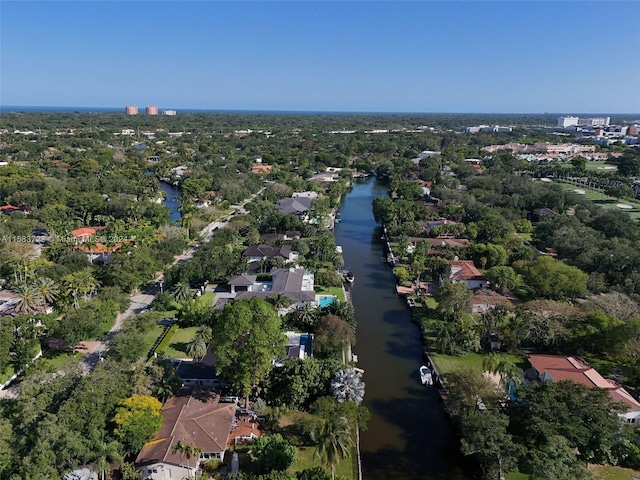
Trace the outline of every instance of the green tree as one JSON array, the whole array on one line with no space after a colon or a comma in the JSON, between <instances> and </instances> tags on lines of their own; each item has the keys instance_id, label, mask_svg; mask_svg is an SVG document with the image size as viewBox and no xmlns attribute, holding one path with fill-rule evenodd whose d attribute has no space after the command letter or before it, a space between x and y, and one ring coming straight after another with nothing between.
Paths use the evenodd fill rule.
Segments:
<instances>
[{"instance_id":1,"label":"green tree","mask_svg":"<svg viewBox=\"0 0 640 480\"><path fill-rule=\"evenodd\" d=\"M189 472L188 476L191 477L191 471L190 462L191 458L195 457L196 461L194 467L194 471L196 468L200 457L203 452L203 449L192 444L187 443L185 442L179 441L173 445L172 450L173 453L178 453L184 461L185 458L187 461L187 468Z\"/></svg>"},{"instance_id":2,"label":"green tree","mask_svg":"<svg viewBox=\"0 0 640 480\"><path fill-rule=\"evenodd\" d=\"M155 397L138 395L125 399L117 409L114 419L116 426L114 433L123 443L129 452L133 452L139 450L147 441L151 439L156 432L162 425L162 405Z\"/></svg>"},{"instance_id":3,"label":"green tree","mask_svg":"<svg viewBox=\"0 0 640 480\"><path fill-rule=\"evenodd\" d=\"M548 298L557 300L567 298L573 298L587 293L587 285L588 275L576 267L570 266L549 256L540 256L535 261L531 262L523 267L522 272L525 283L534 289L538 295Z\"/></svg>"},{"instance_id":4,"label":"green tree","mask_svg":"<svg viewBox=\"0 0 640 480\"><path fill-rule=\"evenodd\" d=\"M257 298L244 299L227 303L221 313L214 328L214 335L215 341L212 348L212 352L218 360L216 367L224 378L242 395L246 397L256 388L259 382L265 379L272 367L272 359L283 357L286 338L280 330L280 319L272 306L264 300Z\"/></svg>"},{"instance_id":5,"label":"green tree","mask_svg":"<svg viewBox=\"0 0 640 480\"><path fill-rule=\"evenodd\" d=\"M463 314L471 311L471 292L467 286L463 283L447 283L440 288L434 297L438 303L437 310L441 317L448 320L459 321Z\"/></svg>"},{"instance_id":6,"label":"green tree","mask_svg":"<svg viewBox=\"0 0 640 480\"><path fill-rule=\"evenodd\" d=\"M199 361L206 355L207 349L207 345L205 341L200 337L196 335L191 341L187 343L186 347L186 351L187 355L193 359L193 361Z\"/></svg>"},{"instance_id":7,"label":"green tree","mask_svg":"<svg viewBox=\"0 0 640 480\"><path fill-rule=\"evenodd\" d=\"M511 290L518 286L519 282L518 276L511 266L494 266L484 273L487 280L488 280L492 288L496 289L498 292L502 293L506 290Z\"/></svg>"},{"instance_id":8,"label":"green tree","mask_svg":"<svg viewBox=\"0 0 640 480\"><path fill-rule=\"evenodd\" d=\"M279 434L271 434L273 435L261 436L252 442L252 454L257 457L257 468L260 473L267 473L273 471L286 471L296 461L297 455L297 449L287 441Z\"/></svg>"},{"instance_id":9,"label":"green tree","mask_svg":"<svg viewBox=\"0 0 640 480\"><path fill-rule=\"evenodd\" d=\"M461 450L464 455L474 455L480 462L483 472L483 478L490 479L502 479L504 471L513 470L516 466L516 447L511 436L507 431L509 419L503 412L489 409L478 414L465 413L459 417L461 437Z\"/></svg>"},{"instance_id":10,"label":"green tree","mask_svg":"<svg viewBox=\"0 0 640 480\"><path fill-rule=\"evenodd\" d=\"M314 452L314 457L318 459L325 465L330 466L332 479L335 480L335 466L341 459L349 457L353 443L347 418L341 417L331 421L327 420L322 422L310 432L311 439L316 445Z\"/></svg>"},{"instance_id":11,"label":"green tree","mask_svg":"<svg viewBox=\"0 0 640 480\"><path fill-rule=\"evenodd\" d=\"M120 452L121 445L116 441L108 442L103 438L94 442L91 449L94 458L93 460L102 480L105 480L105 475L108 476L111 469L112 462L122 462L122 456Z\"/></svg>"},{"instance_id":12,"label":"green tree","mask_svg":"<svg viewBox=\"0 0 640 480\"><path fill-rule=\"evenodd\" d=\"M510 418L510 430L517 442L523 444L528 451L544 449L558 435L565 438L570 449L574 449L576 458L582 462L603 463L611 460L611 450L620 428L620 419L612 413L616 408L605 389L591 389L583 385L567 381L560 382L530 383L522 385L517 394L518 400L509 404L507 411Z\"/></svg>"}]
</instances>

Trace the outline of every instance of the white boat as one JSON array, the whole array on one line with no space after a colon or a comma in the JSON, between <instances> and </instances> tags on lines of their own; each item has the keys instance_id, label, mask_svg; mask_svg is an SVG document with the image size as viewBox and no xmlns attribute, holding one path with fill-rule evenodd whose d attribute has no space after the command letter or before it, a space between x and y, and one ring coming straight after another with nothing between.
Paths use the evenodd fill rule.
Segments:
<instances>
[{"instance_id":1,"label":"white boat","mask_svg":"<svg viewBox=\"0 0 640 480\"><path fill-rule=\"evenodd\" d=\"M419 370L421 382L423 385L432 386L433 382L431 370L427 367L423 365L424 366L421 366Z\"/></svg>"},{"instance_id":2,"label":"white boat","mask_svg":"<svg viewBox=\"0 0 640 480\"><path fill-rule=\"evenodd\" d=\"M355 278L352 272L348 271L347 270L344 274L344 280L350 283L354 283L353 282Z\"/></svg>"}]
</instances>

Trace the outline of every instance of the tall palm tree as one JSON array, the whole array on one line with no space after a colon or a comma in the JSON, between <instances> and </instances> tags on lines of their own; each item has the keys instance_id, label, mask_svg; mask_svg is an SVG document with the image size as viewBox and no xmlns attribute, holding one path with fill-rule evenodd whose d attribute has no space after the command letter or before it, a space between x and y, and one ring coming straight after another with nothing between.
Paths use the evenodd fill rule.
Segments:
<instances>
[{"instance_id":1,"label":"tall palm tree","mask_svg":"<svg viewBox=\"0 0 640 480\"><path fill-rule=\"evenodd\" d=\"M124 459L120 453L120 444L116 441L106 442L103 438L94 443L92 449L95 464L99 474L101 475L101 480L105 480L105 474L108 475L111 468L111 462L120 462Z\"/></svg>"},{"instance_id":2,"label":"tall palm tree","mask_svg":"<svg viewBox=\"0 0 640 480\"><path fill-rule=\"evenodd\" d=\"M40 277L34 282L34 286L40 296L46 303L50 304L54 303L58 296L59 292L59 287L57 283L50 278L44 277Z\"/></svg>"},{"instance_id":3,"label":"tall palm tree","mask_svg":"<svg viewBox=\"0 0 640 480\"><path fill-rule=\"evenodd\" d=\"M201 325L203 326L198 327L195 334L194 339L196 338L200 339L205 342L206 345L212 341L212 331L211 327L205 325Z\"/></svg>"},{"instance_id":4,"label":"tall palm tree","mask_svg":"<svg viewBox=\"0 0 640 480\"><path fill-rule=\"evenodd\" d=\"M196 457L196 462L194 467L194 471L197 466L197 461L201 455L205 451L200 447L194 445L180 441L178 441L172 448L172 452L180 455L183 460L186 459L187 461L187 468L189 472L191 472L191 468L189 462L192 457ZM192 475L189 473L189 477Z\"/></svg>"},{"instance_id":5,"label":"tall palm tree","mask_svg":"<svg viewBox=\"0 0 640 480\"><path fill-rule=\"evenodd\" d=\"M202 359L206 355L207 349L207 345L205 341L201 338L197 336L193 336L195 337L188 343L186 347L186 351L187 355L193 359L193 361L198 361Z\"/></svg>"},{"instance_id":6,"label":"tall palm tree","mask_svg":"<svg viewBox=\"0 0 640 480\"><path fill-rule=\"evenodd\" d=\"M43 300L38 291L32 283L20 282L13 287L13 292L18 296L18 300L14 307L16 312L21 313L31 313L36 311L42 304Z\"/></svg>"},{"instance_id":7,"label":"tall palm tree","mask_svg":"<svg viewBox=\"0 0 640 480\"><path fill-rule=\"evenodd\" d=\"M267 300L278 310L285 309L290 306L292 302L284 293L278 292L268 297Z\"/></svg>"},{"instance_id":8,"label":"tall palm tree","mask_svg":"<svg viewBox=\"0 0 640 480\"><path fill-rule=\"evenodd\" d=\"M520 369L512 362L503 355L495 353L490 353L483 361L483 370L499 375L501 384L508 392L512 384L521 382Z\"/></svg>"},{"instance_id":9,"label":"tall palm tree","mask_svg":"<svg viewBox=\"0 0 640 480\"><path fill-rule=\"evenodd\" d=\"M188 283L184 282L180 282L175 285L174 296L175 300L179 302L189 299L193 298L194 294L193 290L190 287Z\"/></svg>"},{"instance_id":10,"label":"tall palm tree","mask_svg":"<svg viewBox=\"0 0 640 480\"><path fill-rule=\"evenodd\" d=\"M351 368L338 371L331 383L331 392L335 399L340 403L347 401L351 401L357 404L361 403L363 399L365 390L365 385L362 381L362 374L354 369Z\"/></svg>"},{"instance_id":11,"label":"tall palm tree","mask_svg":"<svg viewBox=\"0 0 640 480\"><path fill-rule=\"evenodd\" d=\"M337 419L323 422L320 426L311 431L311 438L316 444L316 448L314 451L314 457L318 459L323 463L331 467L332 480L335 480L335 465L343 458L349 457L353 443L348 422L344 416Z\"/></svg>"},{"instance_id":12,"label":"tall palm tree","mask_svg":"<svg viewBox=\"0 0 640 480\"><path fill-rule=\"evenodd\" d=\"M295 321L300 324L301 327L311 328L315 327L318 321L318 312L316 308L313 304L309 303L304 303L292 312Z\"/></svg>"}]
</instances>

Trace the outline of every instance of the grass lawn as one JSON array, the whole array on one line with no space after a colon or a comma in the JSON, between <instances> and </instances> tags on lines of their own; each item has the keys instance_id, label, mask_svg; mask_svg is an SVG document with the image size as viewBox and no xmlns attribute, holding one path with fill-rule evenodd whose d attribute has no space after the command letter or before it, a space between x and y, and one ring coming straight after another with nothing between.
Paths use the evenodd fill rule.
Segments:
<instances>
[{"instance_id":1,"label":"grass lawn","mask_svg":"<svg viewBox=\"0 0 640 480\"><path fill-rule=\"evenodd\" d=\"M510 472L505 474L505 480L529 480L529 475L518 472Z\"/></svg>"},{"instance_id":2,"label":"grass lawn","mask_svg":"<svg viewBox=\"0 0 640 480\"><path fill-rule=\"evenodd\" d=\"M57 372L68 368L80 362L80 360L85 356L80 352L69 352L44 348L43 351L43 356L37 361L45 365L46 372Z\"/></svg>"},{"instance_id":3,"label":"grass lawn","mask_svg":"<svg viewBox=\"0 0 640 480\"><path fill-rule=\"evenodd\" d=\"M170 344L164 352L165 356L171 358L189 358L186 353L186 349L187 345L192 339L196 333L197 327L190 327L186 328L179 328L176 332Z\"/></svg>"},{"instance_id":4,"label":"grass lawn","mask_svg":"<svg viewBox=\"0 0 640 480\"><path fill-rule=\"evenodd\" d=\"M439 370L443 375L464 368L470 368L481 373L483 370L482 365L484 360L488 354L468 353L458 356L445 355L432 351L431 355ZM523 358L515 355L507 354L502 354L508 360L521 368L525 368L526 364Z\"/></svg>"},{"instance_id":5,"label":"grass lawn","mask_svg":"<svg viewBox=\"0 0 640 480\"><path fill-rule=\"evenodd\" d=\"M214 292L208 291L202 295L198 297L196 297L198 302L198 303L203 304L208 307L212 305L216 295Z\"/></svg>"},{"instance_id":6,"label":"grass lawn","mask_svg":"<svg viewBox=\"0 0 640 480\"><path fill-rule=\"evenodd\" d=\"M318 466L326 467L314 457L314 453L315 447L306 443L305 438L301 437L295 424L307 417L313 417L308 413L297 411L291 411L281 417L276 428L277 432L282 434L284 438L298 449L298 457L290 470L295 472ZM342 478L348 480L354 480L355 474L356 451L354 446L350 457L343 459L336 465L335 470L336 478Z\"/></svg>"},{"instance_id":7,"label":"grass lawn","mask_svg":"<svg viewBox=\"0 0 640 480\"><path fill-rule=\"evenodd\" d=\"M164 331L166 327L158 325L155 325L146 332L145 333L142 341L144 345L145 356L155 344L156 341Z\"/></svg>"},{"instance_id":8,"label":"grass lawn","mask_svg":"<svg viewBox=\"0 0 640 480\"><path fill-rule=\"evenodd\" d=\"M590 171L613 172L617 172L617 166L608 163L596 161L588 161L585 166L585 169Z\"/></svg>"},{"instance_id":9,"label":"grass lawn","mask_svg":"<svg viewBox=\"0 0 640 480\"><path fill-rule=\"evenodd\" d=\"M0 384L4 384L15 372L13 366L9 366L2 372L0 372Z\"/></svg>"},{"instance_id":10,"label":"grass lawn","mask_svg":"<svg viewBox=\"0 0 640 480\"><path fill-rule=\"evenodd\" d=\"M588 468L593 474L596 479L601 480L632 480L632 475L640 476L640 472L631 469L611 466L592 465Z\"/></svg>"},{"instance_id":11,"label":"grass lawn","mask_svg":"<svg viewBox=\"0 0 640 480\"><path fill-rule=\"evenodd\" d=\"M316 294L321 295L332 295L337 297L341 302L345 301L344 291L342 287L328 287L316 286L315 288Z\"/></svg>"},{"instance_id":12,"label":"grass lawn","mask_svg":"<svg viewBox=\"0 0 640 480\"><path fill-rule=\"evenodd\" d=\"M640 202L628 199L621 199L619 200L582 186L577 186L573 184L564 182L557 182L562 188L568 191L573 191L577 189L581 189L585 191L584 197L590 200L595 204L604 208L611 209L628 213L630 217L636 220L640 220ZM616 206L618 203L634 205L634 210L627 210L621 209Z\"/></svg>"}]
</instances>

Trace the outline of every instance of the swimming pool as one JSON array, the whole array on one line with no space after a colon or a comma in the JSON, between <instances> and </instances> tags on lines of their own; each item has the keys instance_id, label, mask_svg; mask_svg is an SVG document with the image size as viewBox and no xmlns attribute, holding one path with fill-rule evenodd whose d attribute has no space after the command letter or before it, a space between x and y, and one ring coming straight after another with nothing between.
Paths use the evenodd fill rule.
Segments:
<instances>
[{"instance_id":1,"label":"swimming pool","mask_svg":"<svg viewBox=\"0 0 640 480\"><path fill-rule=\"evenodd\" d=\"M332 304L336 298L337 297L332 295L330 296L320 296L318 299L318 303L321 308L324 308Z\"/></svg>"}]
</instances>

